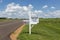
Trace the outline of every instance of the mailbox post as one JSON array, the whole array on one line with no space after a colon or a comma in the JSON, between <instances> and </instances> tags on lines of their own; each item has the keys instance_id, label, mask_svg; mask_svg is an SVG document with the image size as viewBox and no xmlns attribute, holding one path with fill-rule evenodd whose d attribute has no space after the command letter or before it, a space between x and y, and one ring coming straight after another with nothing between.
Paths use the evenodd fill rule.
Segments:
<instances>
[{"instance_id":1,"label":"mailbox post","mask_svg":"<svg viewBox=\"0 0 60 40\"><path fill-rule=\"evenodd\" d=\"M29 34L31 34L31 11L29 11Z\"/></svg>"},{"instance_id":2,"label":"mailbox post","mask_svg":"<svg viewBox=\"0 0 60 40\"><path fill-rule=\"evenodd\" d=\"M39 18L34 16L33 18L31 14L33 13L31 12L30 10L28 14L29 16L29 34L31 34L32 24L37 24L39 22Z\"/></svg>"}]
</instances>

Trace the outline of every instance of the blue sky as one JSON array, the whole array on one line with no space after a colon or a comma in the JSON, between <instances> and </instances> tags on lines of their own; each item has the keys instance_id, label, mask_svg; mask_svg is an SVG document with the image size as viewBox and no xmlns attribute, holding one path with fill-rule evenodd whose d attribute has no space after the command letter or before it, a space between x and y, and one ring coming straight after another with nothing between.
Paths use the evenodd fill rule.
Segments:
<instances>
[{"instance_id":1,"label":"blue sky","mask_svg":"<svg viewBox=\"0 0 60 40\"><path fill-rule=\"evenodd\" d=\"M2 0L2 2L0 4L0 10L4 9L5 8L7 4L12 3L12 2L17 3L21 5L27 5L31 4L35 7L33 8L38 10L42 8L42 6L47 5L50 7L53 6L57 8L55 9L60 9L60 5L58 4L60 4L60 0Z\"/></svg>"},{"instance_id":2,"label":"blue sky","mask_svg":"<svg viewBox=\"0 0 60 40\"><path fill-rule=\"evenodd\" d=\"M0 0L0 11L2 11L6 10L8 4L9 4L13 3L18 4L22 6L28 6L30 3L33 7L33 10L42 10L44 14L49 13L47 12L51 13L52 11L56 12L54 11L59 11L60 9L60 0ZM41 16L43 15L42 13ZM0 14L1 14L1 13L0 12ZM59 14L59 13L58 12L58 14ZM55 15L56 15L56 14L55 13ZM45 16L44 15L44 17L45 17ZM47 17L48 17L48 16L47 15ZM51 17L52 17L52 16L51 15Z\"/></svg>"}]
</instances>

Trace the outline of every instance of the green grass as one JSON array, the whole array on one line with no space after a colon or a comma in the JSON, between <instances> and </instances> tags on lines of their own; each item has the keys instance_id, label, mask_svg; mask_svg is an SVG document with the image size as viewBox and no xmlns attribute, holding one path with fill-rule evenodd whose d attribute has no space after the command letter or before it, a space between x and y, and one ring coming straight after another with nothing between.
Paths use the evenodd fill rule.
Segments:
<instances>
[{"instance_id":1,"label":"green grass","mask_svg":"<svg viewBox=\"0 0 60 40\"><path fill-rule=\"evenodd\" d=\"M4 22L11 21L11 19L0 19L0 22Z\"/></svg>"},{"instance_id":2,"label":"green grass","mask_svg":"<svg viewBox=\"0 0 60 40\"><path fill-rule=\"evenodd\" d=\"M26 25L21 33L21 35L20 33L17 39L20 40L60 40L60 19L58 18L56 18L44 19L41 18L39 23L36 25L35 24L33 28L32 29L32 33L33 34L29 35L28 30L28 24Z\"/></svg>"}]
</instances>

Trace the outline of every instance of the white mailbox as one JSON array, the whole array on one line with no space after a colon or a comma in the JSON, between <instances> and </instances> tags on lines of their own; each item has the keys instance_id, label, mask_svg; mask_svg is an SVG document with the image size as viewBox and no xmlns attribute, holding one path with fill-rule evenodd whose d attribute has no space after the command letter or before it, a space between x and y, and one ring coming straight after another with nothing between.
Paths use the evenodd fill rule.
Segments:
<instances>
[{"instance_id":1,"label":"white mailbox","mask_svg":"<svg viewBox=\"0 0 60 40\"><path fill-rule=\"evenodd\" d=\"M30 11L29 11L28 15L29 13L29 34L31 34L32 24L36 24L39 23L39 19L38 16ZM32 16L32 14L33 14L33 15Z\"/></svg>"},{"instance_id":2,"label":"white mailbox","mask_svg":"<svg viewBox=\"0 0 60 40\"><path fill-rule=\"evenodd\" d=\"M37 17L31 17L31 24L37 24L39 22L39 18Z\"/></svg>"}]
</instances>

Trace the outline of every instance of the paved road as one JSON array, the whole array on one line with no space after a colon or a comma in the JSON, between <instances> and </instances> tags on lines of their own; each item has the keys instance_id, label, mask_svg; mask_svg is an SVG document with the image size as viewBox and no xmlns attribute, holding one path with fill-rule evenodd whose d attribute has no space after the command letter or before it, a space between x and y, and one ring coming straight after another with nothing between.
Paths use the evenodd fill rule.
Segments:
<instances>
[{"instance_id":1,"label":"paved road","mask_svg":"<svg viewBox=\"0 0 60 40\"><path fill-rule=\"evenodd\" d=\"M23 21L15 20L16 21L4 22L0 22L0 40L11 40L9 37L9 35L19 27L23 25L25 23Z\"/></svg>"}]
</instances>

